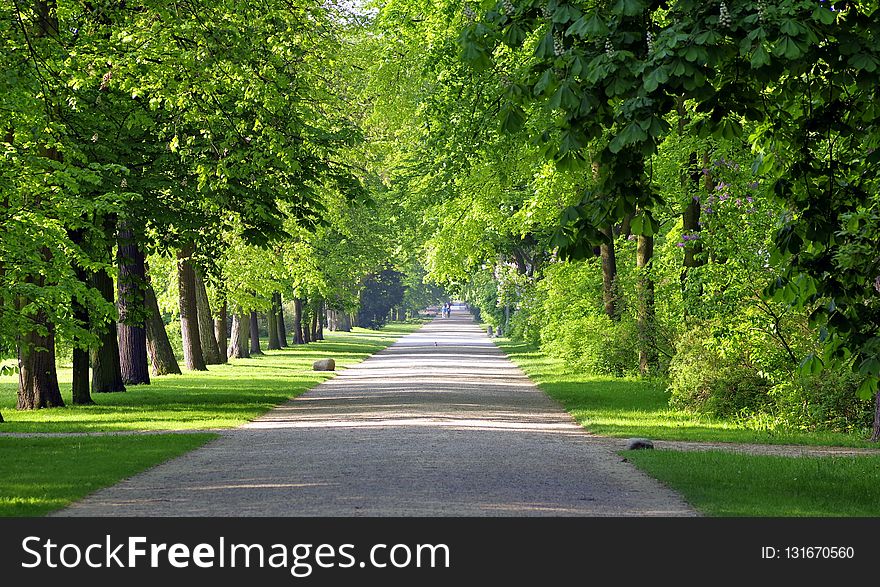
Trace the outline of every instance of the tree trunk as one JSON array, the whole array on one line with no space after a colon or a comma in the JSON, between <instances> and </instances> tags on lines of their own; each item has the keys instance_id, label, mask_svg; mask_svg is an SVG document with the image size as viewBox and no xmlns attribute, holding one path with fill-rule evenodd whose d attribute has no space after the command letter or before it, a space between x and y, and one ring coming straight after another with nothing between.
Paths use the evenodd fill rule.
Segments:
<instances>
[{"instance_id":1,"label":"tree trunk","mask_svg":"<svg viewBox=\"0 0 880 587\"><path fill-rule=\"evenodd\" d=\"M654 283L650 273L654 246L654 237L639 235L637 249L637 266L639 270L638 285L638 306L637 325L639 340L639 368L642 375L646 374L657 365L657 356L656 343L654 335L655 312L654 293Z\"/></svg>"},{"instance_id":2,"label":"tree trunk","mask_svg":"<svg viewBox=\"0 0 880 587\"><path fill-rule=\"evenodd\" d=\"M280 346L283 348L288 346L286 334L286 325L284 320L283 303L281 292L276 292L274 296L275 300L276 315L277 321L277 327Z\"/></svg>"},{"instance_id":3,"label":"tree trunk","mask_svg":"<svg viewBox=\"0 0 880 587\"><path fill-rule=\"evenodd\" d=\"M202 348L202 354L206 365L214 365L223 363L220 351L220 348L214 332L214 323L204 280L199 270L194 267L195 290L195 294L200 343Z\"/></svg>"},{"instance_id":4,"label":"tree trunk","mask_svg":"<svg viewBox=\"0 0 880 587\"><path fill-rule=\"evenodd\" d=\"M55 363L55 328L41 309L33 318L33 323L47 329L46 335L41 335L34 328L21 336L18 349L19 361L19 387L16 407L21 410L60 407L65 405L60 392Z\"/></svg>"},{"instance_id":5,"label":"tree trunk","mask_svg":"<svg viewBox=\"0 0 880 587\"><path fill-rule=\"evenodd\" d=\"M116 321L111 319L104 325L99 333L99 345L92 352L92 393L104 393L125 392L125 385L122 377ZM92 285L108 303L114 304L114 286L112 278L107 271L102 269L92 275Z\"/></svg>"},{"instance_id":6,"label":"tree trunk","mask_svg":"<svg viewBox=\"0 0 880 587\"><path fill-rule=\"evenodd\" d=\"M195 248L191 244L178 251L177 269L178 277L180 317L185 365L189 370L202 371L207 370L201 346L196 297L196 282L195 275L190 258Z\"/></svg>"},{"instance_id":7,"label":"tree trunk","mask_svg":"<svg viewBox=\"0 0 880 587\"><path fill-rule=\"evenodd\" d=\"M340 316L338 327L338 330L344 332L350 332L352 327L352 323L350 314L344 310Z\"/></svg>"},{"instance_id":8,"label":"tree trunk","mask_svg":"<svg viewBox=\"0 0 880 587\"><path fill-rule=\"evenodd\" d=\"M169 341L155 293L151 285L147 283L145 291L145 302L147 313L145 324L147 343L147 349L150 357L152 368L152 375L156 376L160 375L181 374L180 368Z\"/></svg>"},{"instance_id":9,"label":"tree trunk","mask_svg":"<svg viewBox=\"0 0 880 587\"><path fill-rule=\"evenodd\" d=\"M144 289L146 282L145 256L134 240L134 234L120 222L118 238L117 259L119 270L117 286L119 320L118 325L119 357L123 384L150 384L145 321Z\"/></svg>"},{"instance_id":10,"label":"tree trunk","mask_svg":"<svg viewBox=\"0 0 880 587\"><path fill-rule=\"evenodd\" d=\"M238 312L233 315L230 340L230 345L228 351L229 358L250 358L249 347L249 318Z\"/></svg>"},{"instance_id":11,"label":"tree trunk","mask_svg":"<svg viewBox=\"0 0 880 587\"><path fill-rule=\"evenodd\" d=\"M220 352L220 359L221 363L226 363L228 354L227 353L227 304L224 298L219 308L217 317L214 320L214 330L217 341L218 349Z\"/></svg>"},{"instance_id":12,"label":"tree trunk","mask_svg":"<svg viewBox=\"0 0 880 587\"><path fill-rule=\"evenodd\" d=\"M250 355L259 355L263 354L260 347L260 335L258 315L256 311L251 311L250 316Z\"/></svg>"},{"instance_id":13,"label":"tree trunk","mask_svg":"<svg viewBox=\"0 0 880 587\"><path fill-rule=\"evenodd\" d=\"M274 294L273 294L271 303L266 315L268 340L267 348L270 350L280 350L280 343L278 335L278 326L277 317L274 298Z\"/></svg>"},{"instance_id":14,"label":"tree trunk","mask_svg":"<svg viewBox=\"0 0 880 587\"><path fill-rule=\"evenodd\" d=\"M310 339L313 343L318 340L318 326L319 318L317 308L312 310L311 325Z\"/></svg>"},{"instance_id":15,"label":"tree trunk","mask_svg":"<svg viewBox=\"0 0 880 587\"><path fill-rule=\"evenodd\" d=\"M324 340L324 336L323 332L325 317L325 305L323 301L319 307L317 327L317 340Z\"/></svg>"},{"instance_id":16,"label":"tree trunk","mask_svg":"<svg viewBox=\"0 0 880 587\"><path fill-rule=\"evenodd\" d=\"M19 384L17 404L19 409L33 409L64 406L58 383L55 361L55 327L43 310L37 310L32 319L34 327L23 334L18 341L19 373ZM35 29L33 33L35 37L58 36L58 22L54 0L38 1L35 4L37 16ZM39 154L50 160L61 161L60 153L53 147L40 146ZM24 281L40 288L45 287L45 277L27 275ZM43 260L50 261L53 254L44 246L39 253ZM34 209L39 209L42 204L40 196L36 196L31 203ZM36 328L45 329L46 335L40 335Z\"/></svg>"},{"instance_id":17,"label":"tree trunk","mask_svg":"<svg viewBox=\"0 0 880 587\"><path fill-rule=\"evenodd\" d=\"M293 330L294 344L304 344L304 340L302 330L302 300L298 297L294 297L294 315Z\"/></svg>"},{"instance_id":18,"label":"tree trunk","mask_svg":"<svg viewBox=\"0 0 880 587\"><path fill-rule=\"evenodd\" d=\"M605 311L609 318L616 321L620 319L617 291L616 277L617 275L615 249L613 238L613 233L610 226L606 226L600 231L608 238L608 242L600 244L600 253L603 278L603 298Z\"/></svg>"},{"instance_id":19,"label":"tree trunk","mask_svg":"<svg viewBox=\"0 0 880 587\"><path fill-rule=\"evenodd\" d=\"M77 405L90 405L95 403L91 397L90 366L89 351L86 342L75 336L73 340L72 373L72 404ZM88 329L90 318L88 309L74 297L71 302L71 306L74 317L78 324L84 329ZM77 279L84 284L90 283L87 271L74 261L73 266ZM76 245L82 245L84 232L82 229L68 231L69 238Z\"/></svg>"}]
</instances>

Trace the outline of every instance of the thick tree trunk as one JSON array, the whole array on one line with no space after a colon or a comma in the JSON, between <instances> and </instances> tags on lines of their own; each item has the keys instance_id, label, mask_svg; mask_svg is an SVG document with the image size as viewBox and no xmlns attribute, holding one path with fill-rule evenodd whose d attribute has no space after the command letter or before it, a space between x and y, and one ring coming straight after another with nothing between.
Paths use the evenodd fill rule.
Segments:
<instances>
[{"instance_id":1,"label":"thick tree trunk","mask_svg":"<svg viewBox=\"0 0 880 587\"><path fill-rule=\"evenodd\" d=\"M145 291L146 318L145 325L147 340L147 347L152 367L152 375L182 374L167 335L164 322L160 311L155 293L151 285L147 283Z\"/></svg>"},{"instance_id":2,"label":"thick tree trunk","mask_svg":"<svg viewBox=\"0 0 880 587\"><path fill-rule=\"evenodd\" d=\"M260 347L260 335L258 314L255 310L250 313L250 355L259 355L263 354Z\"/></svg>"},{"instance_id":3,"label":"thick tree trunk","mask_svg":"<svg viewBox=\"0 0 880 587\"><path fill-rule=\"evenodd\" d=\"M608 238L608 242L600 244L600 252L603 280L603 296L605 312L612 320L620 320L616 281L617 275L616 260L613 233L610 226L606 226L600 231Z\"/></svg>"},{"instance_id":4,"label":"thick tree trunk","mask_svg":"<svg viewBox=\"0 0 880 587\"><path fill-rule=\"evenodd\" d=\"M278 335L278 325L275 302L275 298L273 293L272 297L272 301L266 315L267 321L267 327L268 341L267 348L270 350L280 350L281 347Z\"/></svg>"},{"instance_id":5,"label":"thick tree trunk","mask_svg":"<svg viewBox=\"0 0 880 587\"><path fill-rule=\"evenodd\" d=\"M219 344L216 338L214 330L214 323L204 280L199 270L194 267L195 290L197 317L199 329L199 337L202 349L202 354L206 365L210 365L221 364L223 361L221 355Z\"/></svg>"},{"instance_id":6,"label":"thick tree trunk","mask_svg":"<svg viewBox=\"0 0 880 587\"><path fill-rule=\"evenodd\" d=\"M207 370L201 346L196 297L196 282L194 270L190 260L194 247L190 245L178 252L177 269L178 277L180 314L184 359L186 367L190 370L201 371Z\"/></svg>"},{"instance_id":7,"label":"thick tree trunk","mask_svg":"<svg viewBox=\"0 0 880 587\"><path fill-rule=\"evenodd\" d=\"M34 327L22 335L18 342L19 372L19 385L17 403L18 409L33 409L64 406L58 383L55 362L55 327L43 310L38 310L32 319ZM38 16L33 33L35 37L57 36L58 24L55 0L37 0L34 7ZM50 160L61 161L60 153L54 148L42 146L39 150L41 155ZM40 288L45 286L45 276L26 276L25 281ZM44 260L49 261L52 257L51 251L44 247L40 253ZM40 197L36 196L31 203L33 209L39 209L42 204ZM46 335L39 334L36 328L45 329ZM10 139L15 136L10 132Z\"/></svg>"},{"instance_id":8,"label":"thick tree trunk","mask_svg":"<svg viewBox=\"0 0 880 587\"><path fill-rule=\"evenodd\" d=\"M227 304L224 298L219 308L217 317L214 320L214 331L217 341L218 348L220 352L220 357L221 363L226 363L228 355L227 348Z\"/></svg>"},{"instance_id":9,"label":"thick tree trunk","mask_svg":"<svg viewBox=\"0 0 880 587\"><path fill-rule=\"evenodd\" d=\"M294 297L294 306L293 329L294 344L304 344L304 341L302 329L302 325L303 307L301 298L297 297Z\"/></svg>"},{"instance_id":10,"label":"thick tree trunk","mask_svg":"<svg viewBox=\"0 0 880 587\"><path fill-rule=\"evenodd\" d=\"M286 331L286 326L284 318L283 305L283 300L280 291L274 294L276 313L278 334L280 346L283 348L288 346Z\"/></svg>"},{"instance_id":11,"label":"thick tree trunk","mask_svg":"<svg viewBox=\"0 0 880 587\"><path fill-rule=\"evenodd\" d=\"M111 320L104 324L99 334L99 345L92 352L92 393L112 393L125 391L125 385L122 377L119 346L117 335L117 325L115 320ZM112 278L104 269L93 274L91 279L93 286L109 304L114 304L114 286Z\"/></svg>"},{"instance_id":12,"label":"thick tree trunk","mask_svg":"<svg viewBox=\"0 0 880 587\"><path fill-rule=\"evenodd\" d=\"M122 379L124 383L133 385L150 383L145 322L145 300L144 291L146 283L145 256L136 243L132 232L120 222L117 253L119 272L117 283L119 321L118 326L119 356Z\"/></svg>"},{"instance_id":13,"label":"thick tree trunk","mask_svg":"<svg viewBox=\"0 0 880 587\"><path fill-rule=\"evenodd\" d=\"M60 392L55 363L55 328L42 311L38 311L33 320L34 324L47 328L47 335L41 335L34 329L21 336L18 349L19 363L19 387L16 407L21 410L60 407L65 405Z\"/></svg>"},{"instance_id":14,"label":"thick tree trunk","mask_svg":"<svg viewBox=\"0 0 880 587\"><path fill-rule=\"evenodd\" d=\"M233 316L231 329L230 344L228 351L229 358L250 358L249 347L249 318L240 313L235 313Z\"/></svg>"},{"instance_id":15,"label":"thick tree trunk","mask_svg":"<svg viewBox=\"0 0 880 587\"><path fill-rule=\"evenodd\" d=\"M657 363L656 341L654 336L655 306L654 296L655 292L653 279L650 274L654 245L654 237L646 236L639 236L637 247L637 265L639 269L638 288L638 305L637 326L639 338L639 366L641 374L646 375Z\"/></svg>"}]
</instances>

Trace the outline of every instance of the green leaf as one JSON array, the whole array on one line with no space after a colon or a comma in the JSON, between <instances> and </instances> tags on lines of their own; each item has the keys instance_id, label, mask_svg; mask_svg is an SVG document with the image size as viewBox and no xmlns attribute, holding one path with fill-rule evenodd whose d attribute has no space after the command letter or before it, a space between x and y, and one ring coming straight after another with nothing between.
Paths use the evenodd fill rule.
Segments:
<instances>
[{"instance_id":1,"label":"green leaf","mask_svg":"<svg viewBox=\"0 0 880 587\"><path fill-rule=\"evenodd\" d=\"M517 24L513 22L505 31L502 39L505 44L510 47L517 47L522 44L526 37L526 31Z\"/></svg>"},{"instance_id":2,"label":"green leaf","mask_svg":"<svg viewBox=\"0 0 880 587\"><path fill-rule=\"evenodd\" d=\"M594 13L591 18L587 20L584 26L584 33L595 36L604 36L609 34L610 30L604 20L600 17L598 13Z\"/></svg>"},{"instance_id":3,"label":"green leaf","mask_svg":"<svg viewBox=\"0 0 880 587\"><path fill-rule=\"evenodd\" d=\"M754 70L770 64L771 62L771 58L770 54L765 47L763 43L759 43L752 56L751 61L751 65Z\"/></svg>"},{"instance_id":4,"label":"green leaf","mask_svg":"<svg viewBox=\"0 0 880 587\"><path fill-rule=\"evenodd\" d=\"M857 53L849 57L848 64L858 69L870 72L876 71L877 67L877 63L873 56L865 53Z\"/></svg>"},{"instance_id":5,"label":"green leaf","mask_svg":"<svg viewBox=\"0 0 880 587\"><path fill-rule=\"evenodd\" d=\"M877 377L868 377L863 380L858 389L857 392L858 397L863 400L869 400L873 398L877 392L878 384L880 381Z\"/></svg>"},{"instance_id":6,"label":"green leaf","mask_svg":"<svg viewBox=\"0 0 880 587\"><path fill-rule=\"evenodd\" d=\"M501 128L504 132L513 133L520 131L523 127L525 122L525 114L521 107L515 104L510 103L502 110L501 123Z\"/></svg>"},{"instance_id":7,"label":"green leaf","mask_svg":"<svg viewBox=\"0 0 880 587\"><path fill-rule=\"evenodd\" d=\"M859 367L859 374L863 376L876 378L880 377L880 359L872 356L863 360Z\"/></svg>"},{"instance_id":8,"label":"green leaf","mask_svg":"<svg viewBox=\"0 0 880 587\"><path fill-rule=\"evenodd\" d=\"M557 80L555 78L552 69L546 69L534 87L534 95L540 95L544 93L555 85Z\"/></svg>"},{"instance_id":9,"label":"green leaf","mask_svg":"<svg viewBox=\"0 0 880 587\"><path fill-rule=\"evenodd\" d=\"M816 20L826 25L834 23L837 17L836 13L831 11L828 7L819 6L815 8L811 16L813 20Z\"/></svg>"},{"instance_id":10,"label":"green leaf","mask_svg":"<svg viewBox=\"0 0 880 587\"><path fill-rule=\"evenodd\" d=\"M536 57L543 59L551 59L555 57L554 46L554 39L552 31L548 31L541 40L536 48L535 53Z\"/></svg>"}]
</instances>

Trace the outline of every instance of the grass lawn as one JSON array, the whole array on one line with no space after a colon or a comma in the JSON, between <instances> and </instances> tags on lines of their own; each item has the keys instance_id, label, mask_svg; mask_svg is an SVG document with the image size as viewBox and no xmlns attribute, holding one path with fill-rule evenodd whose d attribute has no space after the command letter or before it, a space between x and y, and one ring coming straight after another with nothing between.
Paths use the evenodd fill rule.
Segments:
<instances>
[{"instance_id":1,"label":"grass lawn","mask_svg":"<svg viewBox=\"0 0 880 587\"><path fill-rule=\"evenodd\" d=\"M94 394L95 406L79 406L33 411L15 410L17 376L0 377L0 410L6 422L0 425L0 432L90 432L136 430L194 430L237 426L304 392L333 375L329 373L312 371L312 362L319 358L334 358L338 369L351 365L388 346L401 336L420 328L418 323L394 323L378 331L355 328L351 333L329 332L325 341L274 351L264 351L265 355L210 367L208 372L188 372L183 375L156 377L149 386L132 386L124 393ZM0 516L37 516L60 508L94 491L198 447L217 436L209 433L54 437L0 437ZM70 371L59 370L65 402L70 402Z\"/></svg>"},{"instance_id":2,"label":"grass lawn","mask_svg":"<svg viewBox=\"0 0 880 587\"><path fill-rule=\"evenodd\" d=\"M678 492L699 511L712 516L747 516L751 517L812 516L836 517L880 515L880 449L877 456L843 457L788 457L735 454L720 451L690 452L648 450L619 453L638 467ZM592 432L606 436L718 442L731 442L878 447L861 436L835 433L786 433L752 430L733 422L709 418L669 408L666 387L659 382L565 373L564 361L548 357L534 347L503 339L495 341L546 393L557 400L579 423Z\"/></svg>"},{"instance_id":3,"label":"grass lawn","mask_svg":"<svg viewBox=\"0 0 880 587\"><path fill-rule=\"evenodd\" d=\"M0 377L0 410L6 422L0 425L0 432L94 432L99 431L194 429L233 427L251 420L276 405L302 393L334 375L329 373L312 371L312 361L321 358L334 358L338 369L358 362L389 345L402 335L417 330L419 323L393 323L378 331L355 328L352 333L328 332L324 341L275 351L264 351L264 356L234 360L224 365L209 366L208 372L186 372L182 375L155 377L148 386L131 386L123 393L93 394L94 406L70 406L70 370L59 370L63 397L68 404L66 408L31 411L16 411L17 376Z\"/></svg>"},{"instance_id":4,"label":"grass lawn","mask_svg":"<svg viewBox=\"0 0 880 587\"><path fill-rule=\"evenodd\" d=\"M711 516L742 516L763 517L796 516L846 517L851 516L880 517L880 456L852 457L789 457L744 455L716 451L694 452L652 451L648 450L621 453L638 467L680 493L697 509Z\"/></svg>"},{"instance_id":5,"label":"grass lawn","mask_svg":"<svg viewBox=\"0 0 880 587\"><path fill-rule=\"evenodd\" d=\"M0 438L0 516L38 516L60 508L96 490L110 485L162 462L196 448L215 438L216 434L164 434L132 436L21 438Z\"/></svg>"},{"instance_id":6,"label":"grass lawn","mask_svg":"<svg viewBox=\"0 0 880 587\"><path fill-rule=\"evenodd\" d=\"M541 389L561 403L582 426L597 434L615 437L642 437L669 440L782 444L830 445L860 447L878 447L875 443L868 442L866 437L831 432L781 432L749 429L735 422L716 419L672 409L668 405L669 394L662 383L640 380L566 373L564 361L548 357L535 347L499 338L496 343Z\"/></svg>"}]
</instances>

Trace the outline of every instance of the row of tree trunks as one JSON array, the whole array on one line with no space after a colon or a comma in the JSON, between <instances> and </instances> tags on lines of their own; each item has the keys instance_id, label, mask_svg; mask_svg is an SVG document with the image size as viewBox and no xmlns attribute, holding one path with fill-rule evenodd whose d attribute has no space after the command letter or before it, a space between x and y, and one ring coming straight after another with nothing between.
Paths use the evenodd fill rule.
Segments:
<instances>
[{"instance_id":1,"label":"row of tree trunks","mask_svg":"<svg viewBox=\"0 0 880 587\"><path fill-rule=\"evenodd\" d=\"M146 324L147 347L152 366L152 375L182 374L167 335L164 322L158 304L155 292L149 282L145 288Z\"/></svg>"}]
</instances>

